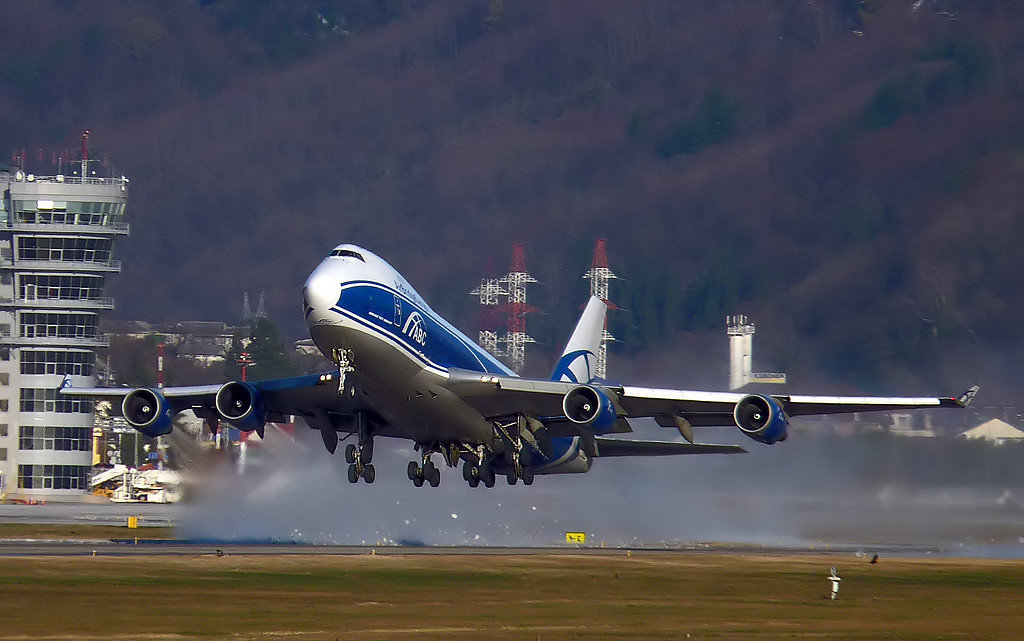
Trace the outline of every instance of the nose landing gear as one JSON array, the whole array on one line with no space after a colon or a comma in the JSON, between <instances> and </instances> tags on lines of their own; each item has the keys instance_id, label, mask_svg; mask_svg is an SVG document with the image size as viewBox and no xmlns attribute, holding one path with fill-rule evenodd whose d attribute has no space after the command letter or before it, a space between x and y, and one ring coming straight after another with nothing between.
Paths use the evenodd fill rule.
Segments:
<instances>
[{"instance_id":1,"label":"nose landing gear","mask_svg":"<svg viewBox=\"0 0 1024 641\"><path fill-rule=\"evenodd\" d=\"M348 479L350 483L357 483L361 477L367 484L372 484L375 479L375 469L372 463L373 451L373 437L367 426L365 413L360 412L356 414L358 445L349 443L345 450L345 458L348 465Z\"/></svg>"}]
</instances>

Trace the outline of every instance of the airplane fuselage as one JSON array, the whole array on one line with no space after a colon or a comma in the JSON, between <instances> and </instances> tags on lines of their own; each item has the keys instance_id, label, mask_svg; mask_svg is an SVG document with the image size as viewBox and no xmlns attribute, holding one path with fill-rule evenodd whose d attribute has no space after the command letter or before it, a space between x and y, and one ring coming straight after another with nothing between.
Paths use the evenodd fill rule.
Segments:
<instances>
[{"instance_id":1,"label":"airplane fuselage","mask_svg":"<svg viewBox=\"0 0 1024 641\"><path fill-rule=\"evenodd\" d=\"M312 339L323 354L337 363L342 351L352 367L351 379L368 405L388 423L381 435L404 437L419 442L455 441L501 449L492 424L445 387L451 368L514 377L515 373L437 314L393 267L372 253L352 245L340 245L311 273L304 287L305 318ZM555 464L560 468L579 457L579 443L577 438L555 438L551 460L538 461L538 473Z\"/></svg>"}]
</instances>

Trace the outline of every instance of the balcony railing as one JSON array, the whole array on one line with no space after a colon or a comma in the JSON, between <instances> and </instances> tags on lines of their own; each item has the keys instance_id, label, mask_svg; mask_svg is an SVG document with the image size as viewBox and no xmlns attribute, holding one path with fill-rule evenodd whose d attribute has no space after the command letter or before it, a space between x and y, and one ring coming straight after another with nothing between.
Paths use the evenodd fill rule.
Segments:
<instances>
[{"instance_id":1,"label":"balcony railing","mask_svg":"<svg viewBox=\"0 0 1024 641\"><path fill-rule=\"evenodd\" d=\"M13 259L8 256L0 256L0 265L22 269L38 270L81 271L98 271L116 273L121 272L121 261L117 260L98 261L70 260L27 259L21 258Z\"/></svg>"},{"instance_id":2,"label":"balcony railing","mask_svg":"<svg viewBox=\"0 0 1024 641\"><path fill-rule=\"evenodd\" d=\"M129 223L115 222L100 225L92 224L46 223L12 221L9 228L14 231L23 232L44 232L78 234L106 234L127 235L131 232Z\"/></svg>"},{"instance_id":3,"label":"balcony railing","mask_svg":"<svg viewBox=\"0 0 1024 641\"><path fill-rule=\"evenodd\" d=\"M61 347L83 347L102 348L109 347L109 336L105 335L86 337L65 338L44 336L28 337L12 336L8 334L0 334L0 346L27 346L44 347L48 346Z\"/></svg>"},{"instance_id":4,"label":"balcony railing","mask_svg":"<svg viewBox=\"0 0 1024 641\"><path fill-rule=\"evenodd\" d=\"M12 307L58 309L90 309L111 310L115 309L115 302L113 298L103 297L88 299L73 299L75 300L48 298L14 298L5 296L0 298L0 307Z\"/></svg>"},{"instance_id":5,"label":"balcony railing","mask_svg":"<svg viewBox=\"0 0 1024 641\"><path fill-rule=\"evenodd\" d=\"M122 186L127 184L128 180L125 178L112 178L90 177L83 178L75 176L61 175L45 176L30 174L32 180L28 180L28 176L22 179L28 182L44 183L100 185L117 186Z\"/></svg>"}]
</instances>

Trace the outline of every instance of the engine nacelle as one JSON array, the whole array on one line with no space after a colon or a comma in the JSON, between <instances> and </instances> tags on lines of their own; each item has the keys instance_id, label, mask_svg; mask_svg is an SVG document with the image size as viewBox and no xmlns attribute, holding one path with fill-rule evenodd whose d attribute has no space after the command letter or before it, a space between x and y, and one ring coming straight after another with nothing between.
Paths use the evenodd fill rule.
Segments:
<instances>
[{"instance_id":1,"label":"engine nacelle","mask_svg":"<svg viewBox=\"0 0 1024 641\"><path fill-rule=\"evenodd\" d=\"M124 397L121 407L122 415L131 426L148 437L153 438L168 434L172 431L173 424L170 407L163 396L154 390L146 388L138 388L130 392Z\"/></svg>"},{"instance_id":2,"label":"engine nacelle","mask_svg":"<svg viewBox=\"0 0 1024 641\"><path fill-rule=\"evenodd\" d=\"M589 427L594 433L600 433L614 426L618 418L614 407L606 395L594 387L584 385L580 385L567 392L563 399L563 411L566 417L574 423Z\"/></svg>"},{"instance_id":3,"label":"engine nacelle","mask_svg":"<svg viewBox=\"0 0 1024 641\"><path fill-rule=\"evenodd\" d=\"M768 444L784 441L787 437L788 419L779 403L769 396L761 395L749 395L739 400L734 409L734 420L741 431L753 440Z\"/></svg>"},{"instance_id":4,"label":"engine nacelle","mask_svg":"<svg viewBox=\"0 0 1024 641\"><path fill-rule=\"evenodd\" d=\"M261 395L255 387L245 382L234 381L224 384L217 393L215 399L215 407L221 418L236 428L243 431L262 430L266 420L266 414Z\"/></svg>"}]
</instances>

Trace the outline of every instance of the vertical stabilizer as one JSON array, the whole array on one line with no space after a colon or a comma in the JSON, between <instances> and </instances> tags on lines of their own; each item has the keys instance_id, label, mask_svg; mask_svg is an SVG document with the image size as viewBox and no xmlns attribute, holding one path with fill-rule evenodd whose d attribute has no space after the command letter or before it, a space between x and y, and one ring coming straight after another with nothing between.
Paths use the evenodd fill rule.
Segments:
<instances>
[{"instance_id":1,"label":"vertical stabilizer","mask_svg":"<svg viewBox=\"0 0 1024 641\"><path fill-rule=\"evenodd\" d=\"M604 331L607 306L600 298L591 297L578 322L551 376L551 380L585 383L591 382L596 377L597 356Z\"/></svg>"}]
</instances>

